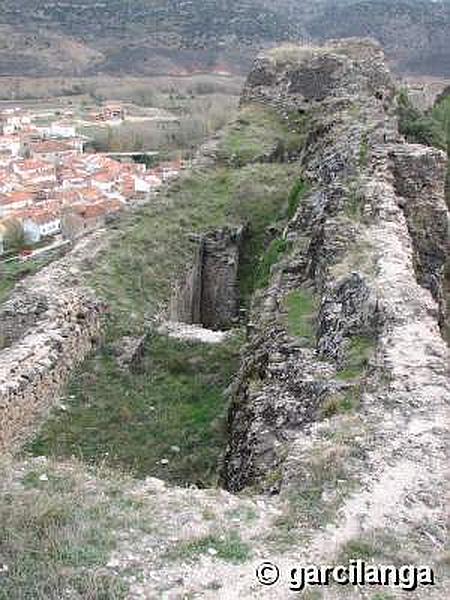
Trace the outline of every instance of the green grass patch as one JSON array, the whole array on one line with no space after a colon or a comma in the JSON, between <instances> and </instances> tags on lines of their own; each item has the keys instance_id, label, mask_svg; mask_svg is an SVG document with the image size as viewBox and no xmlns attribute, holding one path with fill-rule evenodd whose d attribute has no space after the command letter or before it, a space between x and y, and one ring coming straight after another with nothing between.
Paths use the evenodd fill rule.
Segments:
<instances>
[{"instance_id":1,"label":"green grass patch","mask_svg":"<svg viewBox=\"0 0 450 600\"><path fill-rule=\"evenodd\" d=\"M316 329L316 324L318 309L318 302L313 293L308 290L296 290L289 293L285 298L284 304L287 315L287 326L289 334L296 337L304 338L310 342L314 340Z\"/></svg>"},{"instance_id":2,"label":"green grass patch","mask_svg":"<svg viewBox=\"0 0 450 600\"><path fill-rule=\"evenodd\" d=\"M362 139L361 142L359 152L359 166L362 167L366 167L368 163L369 153L369 148L368 135L364 134Z\"/></svg>"},{"instance_id":3,"label":"green grass patch","mask_svg":"<svg viewBox=\"0 0 450 600\"><path fill-rule=\"evenodd\" d=\"M272 267L279 262L279 261L289 248L290 244L285 240L281 239L277 239L272 241L266 252L263 256L256 277L255 287L259 289L266 287L269 285Z\"/></svg>"},{"instance_id":4,"label":"green grass patch","mask_svg":"<svg viewBox=\"0 0 450 600\"><path fill-rule=\"evenodd\" d=\"M240 111L238 119L227 127L218 150L218 159L239 167L249 163L267 160L277 160L282 161L287 153L300 149L305 139L304 128L293 127L289 121L283 121L273 109L257 104L252 104L243 107Z\"/></svg>"},{"instance_id":5,"label":"green grass patch","mask_svg":"<svg viewBox=\"0 0 450 600\"><path fill-rule=\"evenodd\" d=\"M50 477L42 482L36 472L36 483L32 485L33 476L31 472L23 486L15 485L13 489L0 488L0 565L6 565L8 570L0 574L0 599L59 600L67 596L75 600L96 599L120 600L126 598L126 589L122 582L106 573L100 574L100 568L104 567L115 544L110 517L110 508L84 487L77 486L69 475L65 475L66 486L62 478Z\"/></svg>"},{"instance_id":6,"label":"green grass patch","mask_svg":"<svg viewBox=\"0 0 450 600\"><path fill-rule=\"evenodd\" d=\"M86 271L87 281L109 305L109 321L105 348L85 361L75 374L66 392L67 412L55 410L30 447L33 453L60 456L74 455L91 462L103 462L128 469L138 476L156 476L177 484L188 482L203 486L214 484L217 459L225 443L224 416L226 408L223 393L238 365L238 341L215 347L181 343L156 336L149 341L141 371L132 375L121 372L111 351L112 344L122 336L141 333L146 321L169 302L174 281L184 279L187 267L193 262L196 246L191 236L226 226L247 224L249 234L244 243L239 274L239 282L243 303L248 302L254 290L266 244L268 227L286 216L287 192L297 177L297 168L291 164L248 164L240 168L224 165L187 173L176 181L168 191L140 210L126 215L112 228L110 245ZM274 128L284 136L286 131L275 114L250 115L244 111L243 120L256 118L257 124L249 124L273 139ZM264 265L267 271L282 251L281 246L273 246ZM266 130L267 119L275 124Z\"/></svg>"},{"instance_id":7,"label":"green grass patch","mask_svg":"<svg viewBox=\"0 0 450 600\"><path fill-rule=\"evenodd\" d=\"M368 366L375 349L375 340L372 338L364 336L358 336L351 339L349 348L347 351L345 362L345 366L339 372L336 377L340 380L355 380L361 378L364 374Z\"/></svg>"},{"instance_id":8,"label":"green grass patch","mask_svg":"<svg viewBox=\"0 0 450 600\"><path fill-rule=\"evenodd\" d=\"M251 556L250 546L242 541L237 532L228 532L221 535L210 535L191 541L180 543L168 552L167 557L174 560L179 559L192 561L204 554L210 554L224 561L237 564L247 561Z\"/></svg>"},{"instance_id":9,"label":"green grass patch","mask_svg":"<svg viewBox=\"0 0 450 600\"><path fill-rule=\"evenodd\" d=\"M356 537L350 540L341 548L338 560L339 564L345 564L352 560L362 560L366 562L375 561L393 565L410 564L412 558L406 554L404 546L400 540L389 535L382 531L369 533L363 537Z\"/></svg>"},{"instance_id":10,"label":"green grass patch","mask_svg":"<svg viewBox=\"0 0 450 600\"><path fill-rule=\"evenodd\" d=\"M269 537L269 542L273 543L276 549L282 550L298 543L298 529L308 527L314 528L322 527L333 519L342 501L348 494L352 488L353 484L348 477L346 464L348 460L349 448L336 443L334 446L323 447L311 456L306 464L303 463L295 481L292 481L282 497L284 504L283 514L278 517L274 523L274 527Z\"/></svg>"},{"instance_id":11,"label":"green grass patch","mask_svg":"<svg viewBox=\"0 0 450 600\"><path fill-rule=\"evenodd\" d=\"M250 280L244 288L244 297L248 297L253 289L260 289L269 286L272 267L278 263L285 254L291 247L290 243L286 240L278 238L272 241L262 257L260 263L255 272L253 260L250 264ZM291 219L295 214L302 198L307 194L310 189L309 184L302 179L295 181L287 199L287 206L285 218ZM262 235L257 236L257 244L251 244L251 250L257 257L260 253L260 248L262 241ZM261 226L260 230L261 234L263 230Z\"/></svg>"},{"instance_id":12,"label":"green grass patch","mask_svg":"<svg viewBox=\"0 0 450 600\"><path fill-rule=\"evenodd\" d=\"M360 386L356 386L342 393L337 394L327 399L324 404L321 411L324 417L331 417L339 414L353 412L358 408L359 404L361 391Z\"/></svg>"},{"instance_id":13,"label":"green grass patch","mask_svg":"<svg viewBox=\"0 0 450 600\"><path fill-rule=\"evenodd\" d=\"M244 302L248 300L253 290L260 257L264 251L266 229L283 215L287 199L286 190L295 175L293 165L268 164L264 165L250 165L241 169L219 168L188 174L173 185L167 198L163 198L126 217L119 227L108 251L93 266L89 279L111 307L111 312L118 316L117 325L125 333L130 327L138 330L146 314L151 314L169 300L173 280L186 275L186 266L193 261L195 246L190 240L192 233L200 233L227 225L248 224L249 234L243 246L242 261L239 276L240 287Z\"/></svg>"},{"instance_id":14,"label":"green grass patch","mask_svg":"<svg viewBox=\"0 0 450 600\"><path fill-rule=\"evenodd\" d=\"M288 201L287 215L288 219L292 219L295 215L297 211L301 201L307 194L311 190L309 183L302 179L298 179L294 184L289 194Z\"/></svg>"},{"instance_id":15,"label":"green grass patch","mask_svg":"<svg viewBox=\"0 0 450 600\"><path fill-rule=\"evenodd\" d=\"M225 422L226 404L223 392L229 384L238 364L239 341L238 336L219 346L182 342L155 335L149 339L143 364L138 373L124 373L118 368L115 358L107 347L99 354L89 358L74 376L67 391L66 411L55 410L29 448L35 455L60 456L65 457L74 455L86 461L107 464L129 470L138 477L155 476L177 484L191 483L202 486L215 484L217 462L226 442Z\"/></svg>"},{"instance_id":16,"label":"green grass patch","mask_svg":"<svg viewBox=\"0 0 450 600\"><path fill-rule=\"evenodd\" d=\"M47 257L33 260L23 261L19 261L19 260L6 263L0 262L0 303L5 301L15 285L20 281L27 276L32 275L51 262L52 258Z\"/></svg>"},{"instance_id":17,"label":"green grass patch","mask_svg":"<svg viewBox=\"0 0 450 600\"><path fill-rule=\"evenodd\" d=\"M441 107L437 106L431 112L426 114L415 108L410 99L407 90L404 89L399 92L397 99L397 109L399 121L399 130L401 134L405 136L408 142L417 143L438 147L445 150L447 145L447 137L446 124L450 110L450 104L444 101L441 105Z\"/></svg>"}]
</instances>

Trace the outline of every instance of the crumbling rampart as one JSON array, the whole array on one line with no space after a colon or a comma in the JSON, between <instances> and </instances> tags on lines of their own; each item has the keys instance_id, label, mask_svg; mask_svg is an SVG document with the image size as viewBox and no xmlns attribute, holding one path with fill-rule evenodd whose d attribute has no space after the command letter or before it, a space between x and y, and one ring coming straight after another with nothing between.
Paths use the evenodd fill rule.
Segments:
<instances>
[{"instance_id":1,"label":"crumbling rampart","mask_svg":"<svg viewBox=\"0 0 450 600\"><path fill-rule=\"evenodd\" d=\"M56 402L74 367L82 361L99 339L104 307L91 291L83 287L80 282L80 265L86 257L92 258L95 249L99 248L97 236L82 241L78 248L64 258L52 263L37 274L18 285L8 300L0 309L0 330L7 344L0 352L0 451L6 451L23 444L29 430L37 427L42 419Z\"/></svg>"}]
</instances>

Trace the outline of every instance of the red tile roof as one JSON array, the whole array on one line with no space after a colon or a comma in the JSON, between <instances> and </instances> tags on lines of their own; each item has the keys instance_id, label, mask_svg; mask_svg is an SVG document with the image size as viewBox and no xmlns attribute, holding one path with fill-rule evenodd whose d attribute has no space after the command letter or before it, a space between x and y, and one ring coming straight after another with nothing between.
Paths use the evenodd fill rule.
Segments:
<instances>
[{"instance_id":1,"label":"red tile roof","mask_svg":"<svg viewBox=\"0 0 450 600\"><path fill-rule=\"evenodd\" d=\"M36 211L31 215L28 218L34 222L38 224L44 224L59 218L59 217L56 213L44 210L40 210L42 211Z\"/></svg>"},{"instance_id":2,"label":"red tile roof","mask_svg":"<svg viewBox=\"0 0 450 600\"><path fill-rule=\"evenodd\" d=\"M34 201L34 196L31 192L25 191L15 191L17 192L12 192L4 195L0 200L1 203L5 205L23 202L28 201Z\"/></svg>"},{"instance_id":3,"label":"red tile roof","mask_svg":"<svg viewBox=\"0 0 450 600\"><path fill-rule=\"evenodd\" d=\"M52 140L44 140L44 141L33 143L29 146L31 150L36 153L46 153L69 152L73 152L73 147L66 143Z\"/></svg>"},{"instance_id":4,"label":"red tile roof","mask_svg":"<svg viewBox=\"0 0 450 600\"><path fill-rule=\"evenodd\" d=\"M41 160L33 159L26 159L16 163L18 167L22 170L31 170L48 169L52 169L55 167L51 164Z\"/></svg>"}]
</instances>

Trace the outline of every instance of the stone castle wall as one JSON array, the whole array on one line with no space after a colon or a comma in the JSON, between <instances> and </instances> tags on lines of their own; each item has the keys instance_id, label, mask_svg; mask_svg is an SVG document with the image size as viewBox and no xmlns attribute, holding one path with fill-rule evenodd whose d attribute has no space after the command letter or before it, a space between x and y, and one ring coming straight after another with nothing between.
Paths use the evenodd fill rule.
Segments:
<instances>
[{"instance_id":1,"label":"stone castle wall","mask_svg":"<svg viewBox=\"0 0 450 600\"><path fill-rule=\"evenodd\" d=\"M225 228L202 235L195 240L196 244L193 265L185 280L175 288L172 298L169 313L171 321L189 324L198 324L210 329L226 329L233 325L239 315L240 300L239 296L238 275L241 246L245 234L243 227L233 228Z\"/></svg>"},{"instance_id":2,"label":"stone castle wall","mask_svg":"<svg viewBox=\"0 0 450 600\"><path fill-rule=\"evenodd\" d=\"M76 251L48 266L16 287L10 298L0 309L0 333L7 343L0 352L0 452L11 450L23 444L32 430L37 426L56 402L73 369L83 360L100 338L104 307L91 291L79 285L77 261L85 255L90 257L97 242L92 240L82 242Z\"/></svg>"},{"instance_id":3,"label":"stone castle wall","mask_svg":"<svg viewBox=\"0 0 450 600\"><path fill-rule=\"evenodd\" d=\"M378 46L363 40L334 43L319 49L299 49L297 60L283 61L269 53L258 59L245 87L242 103L261 102L272 106L288 117L298 114L309 127L308 139L298 166L299 176L309 179L310 189L284 233L292 248L274 269L269 287L256 296L251 313L252 326L242 358L240 371L231 389L228 448L223 460L222 481L233 492L253 485L278 494L286 483L299 478L302 448L312 439L311 429L326 421L326 410L342 401L359 406L362 415L379 414L385 404L405 407L406 421L412 406L424 411L442 412L449 397L448 350L440 332L444 318L443 281L445 257L449 247L449 218L444 195L446 160L444 153L432 148L406 143L397 130L395 87ZM366 348L369 358L366 363L360 357L356 373L348 368L353 354ZM310 336L297 334L292 320L312 323ZM288 312L290 294L296 294L297 312Z\"/></svg>"}]
</instances>

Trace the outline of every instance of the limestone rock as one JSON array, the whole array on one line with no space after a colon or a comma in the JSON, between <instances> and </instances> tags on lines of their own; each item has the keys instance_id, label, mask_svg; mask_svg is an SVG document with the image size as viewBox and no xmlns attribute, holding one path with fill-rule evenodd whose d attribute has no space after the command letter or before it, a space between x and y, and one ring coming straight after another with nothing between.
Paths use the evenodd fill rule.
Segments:
<instances>
[{"instance_id":1,"label":"limestone rock","mask_svg":"<svg viewBox=\"0 0 450 600\"><path fill-rule=\"evenodd\" d=\"M389 402L405 405L413 393L415 402L426 406L433 381L435 410L442 410L445 398L449 399L448 352L439 330L444 315L443 270L449 241L448 214L444 198L445 156L437 150L404 143L397 130L394 82L386 68L380 47L364 39L328 43L324 48L300 48L286 58L280 51L269 52L258 59L244 89L242 103L267 103L288 119L298 114L309 127L307 143L298 163L299 172L308 177L311 190L284 232L293 249L274 273L269 287L256 298L250 316L249 343L243 353L241 369L231 390L231 408L229 418L229 443L222 467L222 482L233 492L254 485L268 491L281 490L293 480L300 489L304 483L296 472L296 452L301 440L310 439L312 429L327 421L327 414L339 408L339 402L362 404L362 412ZM391 381L387 396L386 381Z\"/></svg>"}]
</instances>

